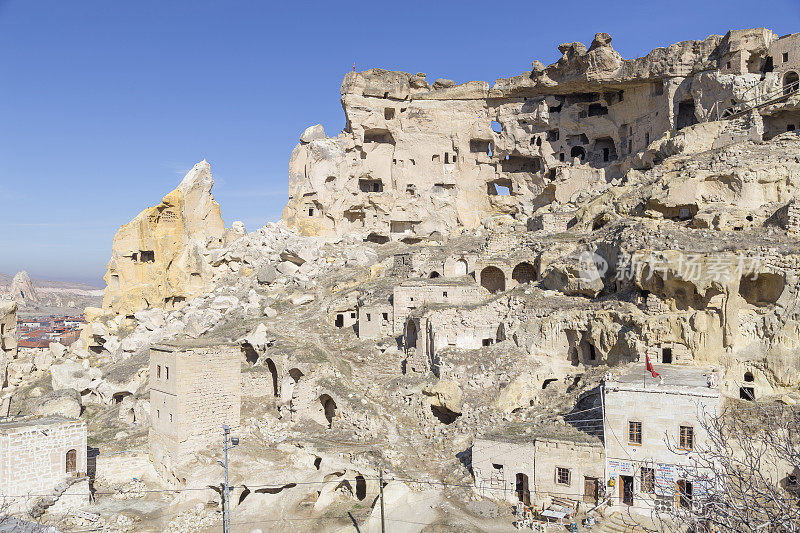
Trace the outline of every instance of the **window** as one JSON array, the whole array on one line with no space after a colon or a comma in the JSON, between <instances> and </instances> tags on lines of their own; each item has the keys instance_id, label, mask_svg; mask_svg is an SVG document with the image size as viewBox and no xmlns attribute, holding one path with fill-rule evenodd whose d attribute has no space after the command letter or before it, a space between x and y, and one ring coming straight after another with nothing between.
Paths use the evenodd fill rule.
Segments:
<instances>
[{"instance_id":1,"label":"window","mask_svg":"<svg viewBox=\"0 0 800 533\"><path fill-rule=\"evenodd\" d=\"M368 312L366 315L366 319L368 322L371 321L371 316Z\"/></svg>"},{"instance_id":2,"label":"window","mask_svg":"<svg viewBox=\"0 0 800 533\"><path fill-rule=\"evenodd\" d=\"M65 469L66 473L75 473L77 470L77 453L75 449L72 449L66 452L66 467Z\"/></svg>"},{"instance_id":3,"label":"window","mask_svg":"<svg viewBox=\"0 0 800 533\"><path fill-rule=\"evenodd\" d=\"M637 421L629 421L629 444L642 445L642 423Z\"/></svg>"},{"instance_id":4,"label":"window","mask_svg":"<svg viewBox=\"0 0 800 533\"><path fill-rule=\"evenodd\" d=\"M169 422L172 423L173 421L173 416L171 412L169 415Z\"/></svg>"},{"instance_id":5,"label":"window","mask_svg":"<svg viewBox=\"0 0 800 533\"><path fill-rule=\"evenodd\" d=\"M354 318L352 319L356 318L356 314L355 312L351 312L351 318Z\"/></svg>"},{"instance_id":6,"label":"window","mask_svg":"<svg viewBox=\"0 0 800 533\"><path fill-rule=\"evenodd\" d=\"M157 365L157 378L161 379L161 365Z\"/></svg>"},{"instance_id":7,"label":"window","mask_svg":"<svg viewBox=\"0 0 800 533\"><path fill-rule=\"evenodd\" d=\"M645 144L648 145L650 144L650 134L651 133L647 132L645 134Z\"/></svg>"},{"instance_id":8,"label":"window","mask_svg":"<svg viewBox=\"0 0 800 533\"><path fill-rule=\"evenodd\" d=\"M308 215L309 217L313 217L314 213L314 208L308 208Z\"/></svg>"},{"instance_id":9,"label":"window","mask_svg":"<svg viewBox=\"0 0 800 533\"><path fill-rule=\"evenodd\" d=\"M382 313L382 319L384 320L388 320L388 313Z\"/></svg>"},{"instance_id":10,"label":"window","mask_svg":"<svg viewBox=\"0 0 800 533\"><path fill-rule=\"evenodd\" d=\"M558 484L570 486L570 479L571 475L570 469L562 467L556 467L556 483Z\"/></svg>"},{"instance_id":11,"label":"window","mask_svg":"<svg viewBox=\"0 0 800 533\"><path fill-rule=\"evenodd\" d=\"M443 297L446 298L448 297L448 293L445 291L443 291Z\"/></svg>"},{"instance_id":12,"label":"window","mask_svg":"<svg viewBox=\"0 0 800 533\"><path fill-rule=\"evenodd\" d=\"M165 366L165 379L169 380L169 367Z\"/></svg>"},{"instance_id":13,"label":"window","mask_svg":"<svg viewBox=\"0 0 800 533\"><path fill-rule=\"evenodd\" d=\"M654 468L642 467L641 470L641 492L644 493L651 494L655 493L655 481Z\"/></svg>"},{"instance_id":14,"label":"window","mask_svg":"<svg viewBox=\"0 0 800 533\"><path fill-rule=\"evenodd\" d=\"M694 445L694 438L693 427L689 426L680 426L679 447L685 450L692 450Z\"/></svg>"},{"instance_id":15,"label":"window","mask_svg":"<svg viewBox=\"0 0 800 533\"><path fill-rule=\"evenodd\" d=\"M731 63L729 60L726 65L726 68L729 69L731 68Z\"/></svg>"},{"instance_id":16,"label":"window","mask_svg":"<svg viewBox=\"0 0 800 533\"><path fill-rule=\"evenodd\" d=\"M788 52L784 52L782 55L782 58L784 63L789 61L789 54Z\"/></svg>"}]
</instances>

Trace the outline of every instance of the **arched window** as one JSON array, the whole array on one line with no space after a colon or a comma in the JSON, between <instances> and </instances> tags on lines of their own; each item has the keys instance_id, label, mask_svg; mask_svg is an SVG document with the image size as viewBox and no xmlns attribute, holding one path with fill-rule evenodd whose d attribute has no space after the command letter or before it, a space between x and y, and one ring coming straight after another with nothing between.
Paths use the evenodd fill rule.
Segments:
<instances>
[{"instance_id":1,"label":"arched window","mask_svg":"<svg viewBox=\"0 0 800 533\"><path fill-rule=\"evenodd\" d=\"M75 449L72 449L66 452L66 467L65 469L66 473L75 473L77 470L77 453Z\"/></svg>"}]
</instances>

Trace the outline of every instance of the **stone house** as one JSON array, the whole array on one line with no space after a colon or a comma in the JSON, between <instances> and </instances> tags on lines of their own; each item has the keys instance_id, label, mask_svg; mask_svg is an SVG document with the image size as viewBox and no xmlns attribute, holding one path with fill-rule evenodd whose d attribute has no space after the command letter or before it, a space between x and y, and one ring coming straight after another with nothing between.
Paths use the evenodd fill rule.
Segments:
<instances>
[{"instance_id":1,"label":"stone house","mask_svg":"<svg viewBox=\"0 0 800 533\"><path fill-rule=\"evenodd\" d=\"M771 68L779 78L783 87L788 88L793 84L796 90L800 77L797 76L800 72L800 32L779 37L771 41L768 48L765 71Z\"/></svg>"},{"instance_id":2,"label":"stone house","mask_svg":"<svg viewBox=\"0 0 800 533\"><path fill-rule=\"evenodd\" d=\"M87 430L85 421L54 415L45 417L25 417L0 421L0 464L4 465L0 471L0 491L6 495L11 495L8 502L11 512L32 512L36 509L60 512L73 510L89 503L89 486L87 474ZM51 506L44 502L44 498L49 495L56 500Z\"/></svg>"},{"instance_id":3,"label":"stone house","mask_svg":"<svg viewBox=\"0 0 800 533\"><path fill-rule=\"evenodd\" d=\"M241 353L238 345L190 346L170 346L160 345L150 349L151 425L149 439L151 460L159 473L166 478L177 481L175 469L208 445L221 439L223 423L233 428L239 427L242 390L241 381Z\"/></svg>"},{"instance_id":4,"label":"stone house","mask_svg":"<svg viewBox=\"0 0 800 533\"><path fill-rule=\"evenodd\" d=\"M374 296L371 296L360 299L358 309L358 337L364 339L376 339L392 335L393 331L393 307L388 297L381 298Z\"/></svg>"},{"instance_id":5,"label":"stone house","mask_svg":"<svg viewBox=\"0 0 800 533\"><path fill-rule=\"evenodd\" d=\"M458 278L442 278L409 280L395 286L393 294L393 326L394 334L398 334L404 331L407 319L412 311L427 305L436 304L448 306L458 306L478 303L486 297L485 291L468 276Z\"/></svg>"},{"instance_id":6,"label":"stone house","mask_svg":"<svg viewBox=\"0 0 800 533\"><path fill-rule=\"evenodd\" d=\"M699 421L704 414L712 415L717 412L719 403L718 379L713 369L663 364L654 365L661 378L654 378L644 368L644 364L636 364L623 374L604 383L604 431L606 447L608 485L612 504L648 512L652 506L664 508L680 505L692 508L693 500L703 492L702 473L693 469L691 453L707 438Z\"/></svg>"},{"instance_id":7,"label":"stone house","mask_svg":"<svg viewBox=\"0 0 800 533\"><path fill-rule=\"evenodd\" d=\"M592 506L598 503L604 474L604 449L600 439L569 426L559 426L540 430L536 433L511 435L507 432L476 439L472 449L472 466L476 488L482 495L497 500L505 500L513 503L521 502L543 508L549 505L553 498L585 503Z\"/></svg>"}]
</instances>

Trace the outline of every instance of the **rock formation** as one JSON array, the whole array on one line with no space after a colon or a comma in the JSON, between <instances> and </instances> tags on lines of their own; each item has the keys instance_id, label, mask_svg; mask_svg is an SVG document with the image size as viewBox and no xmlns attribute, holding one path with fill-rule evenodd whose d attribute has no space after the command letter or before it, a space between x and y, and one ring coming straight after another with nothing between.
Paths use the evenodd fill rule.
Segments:
<instances>
[{"instance_id":1,"label":"rock formation","mask_svg":"<svg viewBox=\"0 0 800 533\"><path fill-rule=\"evenodd\" d=\"M17 273L13 278L10 287L10 293L13 299L19 303L29 302L36 304L39 300L39 296L34 286L32 281L27 272L23 270Z\"/></svg>"},{"instance_id":2,"label":"rock formation","mask_svg":"<svg viewBox=\"0 0 800 533\"><path fill-rule=\"evenodd\" d=\"M204 254L207 250L221 247L225 233L219 205L211 194L213 183L209 164L203 160L190 170L176 189L165 196L159 205L144 210L115 234L107 273L104 278L107 284L103 299L103 307L114 312L127 315L149 307L177 308L187 299L201 294L207 290L211 275L210 265Z\"/></svg>"},{"instance_id":3,"label":"rock formation","mask_svg":"<svg viewBox=\"0 0 800 533\"><path fill-rule=\"evenodd\" d=\"M329 530L376 523L377 472L385 471L390 517L413 511L416 522L459 530L489 530L497 523L477 515L470 471L470 447L477 436L519 428L557 435L567 432L566 414L580 412L602 379L648 357L657 364L716 366L725 401L739 402L743 391L762 399L800 400L800 234L800 97L795 89L800 58L783 55L800 43L800 33L777 38L768 30L754 28L658 48L642 58L625 60L612 48L610 35L598 33L591 44L562 43L559 61L494 83L427 81L425 75L377 70L347 73L341 91L347 127L332 139L317 125L303 132L290 160L290 198L281 220L248 234L235 222L226 232L212 197L209 165L200 162L161 204L142 213L115 236L103 309L87 309L88 327L66 353L43 354L19 373L19 389L38 394L12 403L43 412L89 412L90 430L113 451L147 457L147 419L170 432L167 401L152 406L148 382L160 362L147 369L151 346L168 343L171 350L214 354L216 362L241 371L241 384L229 379L227 395L210 386L201 389L215 400L241 398L238 435L242 443L231 456L234 513L243 521L263 519L266 508L276 521L314 515L314 524L269 522L276 529L320 529L316 519L330 521ZM116 477L146 479L147 486L197 489L175 493L173 530L205 527L217 516L205 503L220 499L217 443L178 463L156 458L158 475L147 459L111 459L98 473L101 485ZM176 411L181 427L192 427L193 408ZM200 357L192 372L214 381Z\"/></svg>"},{"instance_id":4,"label":"rock formation","mask_svg":"<svg viewBox=\"0 0 800 533\"><path fill-rule=\"evenodd\" d=\"M5 387L6 381L7 366L10 361L16 358L17 352L17 339L16 334L17 322L17 304L14 302L0 301L0 388Z\"/></svg>"}]
</instances>

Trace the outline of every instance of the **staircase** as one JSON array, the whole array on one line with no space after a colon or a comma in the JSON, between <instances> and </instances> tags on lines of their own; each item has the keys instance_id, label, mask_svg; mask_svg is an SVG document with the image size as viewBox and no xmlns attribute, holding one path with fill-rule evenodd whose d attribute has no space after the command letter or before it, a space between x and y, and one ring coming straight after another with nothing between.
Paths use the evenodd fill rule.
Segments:
<instances>
[{"instance_id":1,"label":"staircase","mask_svg":"<svg viewBox=\"0 0 800 533\"><path fill-rule=\"evenodd\" d=\"M762 95L757 94L754 98L745 99L741 102L723 110L718 107L721 102L716 102L714 106L716 113L716 120L725 120L737 118L747 114L754 110L784 101L800 92L800 81L796 81L781 87L773 92Z\"/></svg>"},{"instance_id":2,"label":"staircase","mask_svg":"<svg viewBox=\"0 0 800 533\"><path fill-rule=\"evenodd\" d=\"M51 494L41 497L35 501L29 512L30 517L37 519L41 517L49 508L53 506L64 493L73 485L85 479L84 477L70 477L55 486Z\"/></svg>"}]
</instances>

